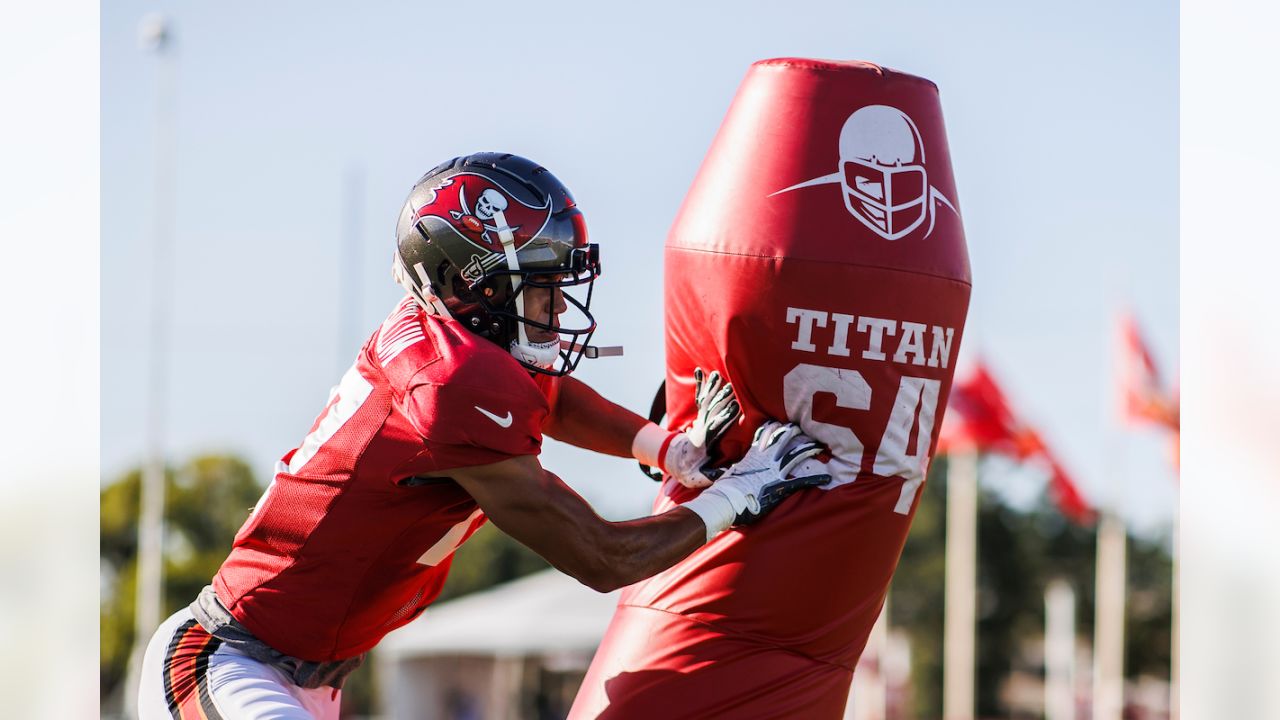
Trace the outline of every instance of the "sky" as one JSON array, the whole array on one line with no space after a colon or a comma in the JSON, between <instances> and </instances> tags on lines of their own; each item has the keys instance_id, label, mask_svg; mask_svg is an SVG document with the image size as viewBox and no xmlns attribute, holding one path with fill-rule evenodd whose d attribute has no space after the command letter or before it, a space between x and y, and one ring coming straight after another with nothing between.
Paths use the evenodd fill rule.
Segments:
<instances>
[{"instance_id":1,"label":"sky","mask_svg":"<svg viewBox=\"0 0 1280 720\"><path fill-rule=\"evenodd\" d=\"M154 236L157 58L138 46L138 23L154 10L168 14L174 25L174 275L163 301L171 314L164 444L174 461L210 450L246 455L265 481L274 460L299 442L354 354L401 295L388 275L396 216L410 186L426 170L455 155L482 150L515 151L547 166L572 189L602 250L605 274L596 287L597 343L625 345L625 357L584 361L577 375L622 405L644 411L662 374L662 241L750 62L780 55L868 60L926 77L939 85L973 273L973 297L962 354L988 360L1015 401L1058 451L1092 502L1118 507L1140 532L1159 533L1171 520L1177 487L1165 439L1153 431L1119 431L1114 420L1112 321L1122 306L1135 312L1167 377L1178 370L1178 17L1175 3L1076 3L812 3L788 13L775 3L513 4L369 3L349 13L334 3L111 3L101 13L101 454L103 483L140 462L145 455ZM629 461L595 456L549 441L542 460L609 517L645 513L655 489ZM1019 504L1044 491L1039 475L997 464L982 479Z\"/></svg>"}]
</instances>

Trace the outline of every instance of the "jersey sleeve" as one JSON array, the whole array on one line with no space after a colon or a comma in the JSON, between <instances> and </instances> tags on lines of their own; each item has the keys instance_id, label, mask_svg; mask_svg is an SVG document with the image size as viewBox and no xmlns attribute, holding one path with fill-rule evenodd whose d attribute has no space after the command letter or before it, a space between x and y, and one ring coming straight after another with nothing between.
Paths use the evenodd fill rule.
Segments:
<instances>
[{"instance_id":1,"label":"jersey sleeve","mask_svg":"<svg viewBox=\"0 0 1280 720\"><path fill-rule=\"evenodd\" d=\"M414 378L404 395L401 409L427 444L427 449L441 468L487 464L522 455L536 455L540 452L543 426L549 416L549 404L537 385L517 368L506 369L502 364L486 363L498 367L497 371L488 373L476 372L474 368L441 379L426 372Z\"/></svg>"}]
</instances>

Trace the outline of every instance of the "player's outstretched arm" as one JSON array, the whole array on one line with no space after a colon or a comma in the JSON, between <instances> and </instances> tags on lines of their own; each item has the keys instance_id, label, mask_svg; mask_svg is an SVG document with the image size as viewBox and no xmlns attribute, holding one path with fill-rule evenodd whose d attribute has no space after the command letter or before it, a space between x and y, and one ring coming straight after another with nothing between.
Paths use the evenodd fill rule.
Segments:
<instances>
[{"instance_id":1,"label":"player's outstretched arm","mask_svg":"<svg viewBox=\"0 0 1280 720\"><path fill-rule=\"evenodd\" d=\"M648 577L675 564L707 541L707 531L700 516L681 507L657 516L618 523L609 522L598 516L585 500L555 475L542 468L535 456L524 456L489 465L455 469L449 474L471 495L494 524L550 562L553 566L599 592L608 592Z\"/></svg>"},{"instance_id":2,"label":"player's outstretched arm","mask_svg":"<svg viewBox=\"0 0 1280 720\"><path fill-rule=\"evenodd\" d=\"M747 454L701 495L660 515L623 522L606 522L576 493L553 474L543 469L534 456L524 456L489 465L456 469L449 472L499 528L538 553L563 572L598 591L607 592L651 576L671 566L729 526L754 523L794 491L830 482L821 467L797 474L796 470L823 448L802 434L795 425L770 422L760 427Z\"/></svg>"},{"instance_id":3,"label":"player's outstretched arm","mask_svg":"<svg viewBox=\"0 0 1280 720\"><path fill-rule=\"evenodd\" d=\"M562 379L550 426L546 430L546 434L555 439L590 450L619 457L631 457L633 440L641 429L649 423L647 419L605 398L588 385L570 375Z\"/></svg>"}]
</instances>

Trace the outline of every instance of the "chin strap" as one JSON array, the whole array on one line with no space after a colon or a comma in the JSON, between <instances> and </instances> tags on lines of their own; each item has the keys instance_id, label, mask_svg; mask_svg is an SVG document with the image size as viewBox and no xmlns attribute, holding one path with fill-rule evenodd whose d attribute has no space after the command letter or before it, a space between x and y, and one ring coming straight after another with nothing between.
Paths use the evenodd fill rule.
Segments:
<instances>
[{"instance_id":1,"label":"chin strap","mask_svg":"<svg viewBox=\"0 0 1280 720\"><path fill-rule=\"evenodd\" d=\"M584 345L566 340L560 340L560 349L575 352L581 350L586 358L594 359L602 357L616 357L624 355L622 346L598 346Z\"/></svg>"},{"instance_id":2,"label":"chin strap","mask_svg":"<svg viewBox=\"0 0 1280 720\"><path fill-rule=\"evenodd\" d=\"M556 361L560 359L560 340L551 340L543 343L521 342L513 340L509 347L511 354L525 363L546 369L553 369Z\"/></svg>"},{"instance_id":3,"label":"chin strap","mask_svg":"<svg viewBox=\"0 0 1280 720\"><path fill-rule=\"evenodd\" d=\"M508 270L513 271L510 275L511 291L515 300L517 315L520 319L525 317L524 297L520 290L521 285L520 266L515 244L515 238L502 210L494 209L494 220L498 226L497 233L506 258ZM517 322L517 344L522 345L530 345L523 322Z\"/></svg>"},{"instance_id":4,"label":"chin strap","mask_svg":"<svg viewBox=\"0 0 1280 720\"><path fill-rule=\"evenodd\" d=\"M559 358L560 343L558 339L540 343L530 342L524 322L517 320L517 338L512 341L509 349L512 355L523 362L545 369L551 369ZM520 292L521 283L519 258L516 251L514 234L502 210L494 209L494 219L497 227L497 233L507 261L508 270L513 271L509 276L518 319L526 317L523 293Z\"/></svg>"}]
</instances>

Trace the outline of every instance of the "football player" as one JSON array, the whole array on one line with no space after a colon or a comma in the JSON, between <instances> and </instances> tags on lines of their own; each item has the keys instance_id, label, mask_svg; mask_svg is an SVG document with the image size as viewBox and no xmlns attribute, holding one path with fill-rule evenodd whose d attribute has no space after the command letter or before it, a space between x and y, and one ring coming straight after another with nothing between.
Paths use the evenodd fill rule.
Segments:
<instances>
[{"instance_id":1,"label":"football player","mask_svg":"<svg viewBox=\"0 0 1280 720\"><path fill-rule=\"evenodd\" d=\"M399 218L393 275L408 293L366 343L301 444L279 460L274 478L237 535L228 558L198 598L159 627L145 655L139 705L142 718L337 718L342 681L386 633L415 619L441 592L454 550L488 519L569 575L601 593L633 583L671 566L732 525L750 523L797 489L827 483L827 475L790 472L823 449L790 424L765 423L744 458L724 471L707 467L708 448L740 415L732 388L716 374L696 373L697 421L684 432L670 432L603 398L569 374L591 347L590 290L600 271L598 245L588 243L583 217L566 188L542 166L512 154L483 153L450 160L427 173L413 188ZM627 522L607 522L538 460L543 434L590 450L641 460L704 492L667 512Z\"/></svg>"}]
</instances>

